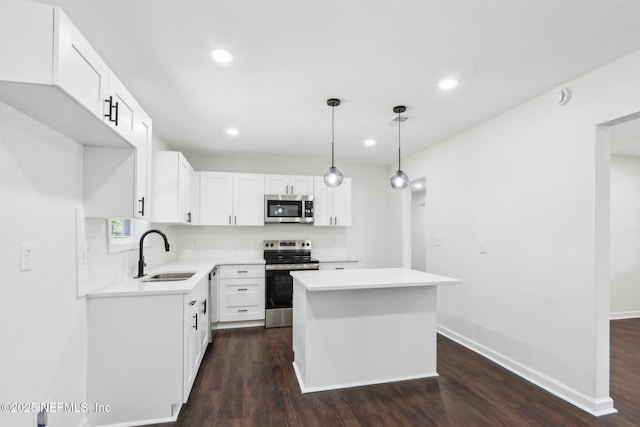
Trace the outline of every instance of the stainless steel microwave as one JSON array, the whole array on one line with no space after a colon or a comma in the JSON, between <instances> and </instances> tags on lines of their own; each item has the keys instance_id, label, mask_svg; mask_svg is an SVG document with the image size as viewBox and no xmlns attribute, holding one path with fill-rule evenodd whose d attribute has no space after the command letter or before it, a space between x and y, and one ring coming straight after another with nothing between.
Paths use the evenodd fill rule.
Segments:
<instances>
[{"instance_id":1,"label":"stainless steel microwave","mask_svg":"<svg viewBox=\"0 0 640 427\"><path fill-rule=\"evenodd\" d=\"M314 219L313 214L313 202L314 196L292 195L264 195L264 223L313 223Z\"/></svg>"}]
</instances>

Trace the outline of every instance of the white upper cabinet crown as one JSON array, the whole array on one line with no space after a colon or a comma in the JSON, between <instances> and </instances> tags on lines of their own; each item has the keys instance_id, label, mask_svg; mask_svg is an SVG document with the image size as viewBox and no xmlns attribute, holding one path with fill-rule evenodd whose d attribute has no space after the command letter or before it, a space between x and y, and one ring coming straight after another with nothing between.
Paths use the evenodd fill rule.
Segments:
<instances>
[{"instance_id":1,"label":"white upper cabinet crown","mask_svg":"<svg viewBox=\"0 0 640 427\"><path fill-rule=\"evenodd\" d=\"M85 145L125 147L136 146L135 131L138 121L148 119L147 115L67 16L60 8L49 5L23 2L3 2L0 6L0 56L3 60L3 65L0 69L0 100L4 101L28 115Z\"/></svg>"},{"instance_id":2,"label":"white upper cabinet crown","mask_svg":"<svg viewBox=\"0 0 640 427\"><path fill-rule=\"evenodd\" d=\"M336 187L328 187L324 182L323 177L315 177L314 210L314 226L351 226L351 178L345 178L340 186Z\"/></svg>"},{"instance_id":3,"label":"white upper cabinet crown","mask_svg":"<svg viewBox=\"0 0 640 427\"><path fill-rule=\"evenodd\" d=\"M288 175L265 175L265 186L264 193L267 194L290 195L314 195L314 177L310 176Z\"/></svg>"},{"instance_id":4,"label":"white upper cabinet crown","mask_svg":"<svg viewBox=\"0 0 640 427\"><path fill-rule=\"evenodd\" d=\"M264 198L265 178L264 174L231 173L217 172L200 172L200 206L199 225L252 225L259 226L264 225Z\"/></svg>"},{"instance_id":5,"label":"white upper cabinet crown","mask_svg":"<svg viewBox=\"0 0 640 427\"><path fill-rule=\"evenodd\" d=\"M193 220L192 215L193 191L193 169L182 153L174 151L153 152L152 207L151 221L162 223L174 223L191 224Z\"/></svg>"}]
</instances>

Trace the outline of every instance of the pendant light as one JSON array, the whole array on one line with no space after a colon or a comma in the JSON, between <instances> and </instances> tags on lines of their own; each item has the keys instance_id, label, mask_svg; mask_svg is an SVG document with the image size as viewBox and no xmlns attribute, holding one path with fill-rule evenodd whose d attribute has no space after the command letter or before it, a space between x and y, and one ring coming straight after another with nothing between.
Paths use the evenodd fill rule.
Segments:
<instances>
[{"instance_id":1,"label":"pendant light","mask_svg":"<svg viewBox=\"0 0 640 427\"><path fill-rule=\"evenodd\" d=\"M332 187L337 187L342 183L343 179L343 175L339 169L335 167L334 162L334 111L335 107L340 105L340 100L338 99L332 98L327 100L327 105L332 107L332 123L331 152L331 166L328 171L324 175L324 181L327 186Z\"/></svg>"},{"instance_id":2,"label":"pendant light","mask_svg":"<svg viewBox=\"0 0 640 427\"><path fill-rule=\"evenodd\" d=\"M398 170L391 176L390 181L392 188L400 190L406 188L409 183L409 178L401 169L401 161L400 138L400 131L402 119L401 114L406 111L406 106L397 106L393 108L393 112L398 114Z\"/></svg>"}]
</instances>

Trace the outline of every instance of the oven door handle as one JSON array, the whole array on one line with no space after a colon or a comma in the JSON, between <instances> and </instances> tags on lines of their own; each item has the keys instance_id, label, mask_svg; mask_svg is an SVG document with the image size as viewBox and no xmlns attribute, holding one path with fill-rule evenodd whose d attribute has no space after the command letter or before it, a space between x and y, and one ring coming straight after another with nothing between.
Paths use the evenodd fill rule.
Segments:
<instances>
[{"instance_id":1,"label":"oven door handle","mask_svg":"<svg viewBox=\"0 0 640 427\"><path fill-rule=\"evenodd\" d=\"M307 263L305 264L269 264L265 265L265 270L278 270L284 271L307 270L319 270L319 263Z\"/></svg>"}]
</instances>

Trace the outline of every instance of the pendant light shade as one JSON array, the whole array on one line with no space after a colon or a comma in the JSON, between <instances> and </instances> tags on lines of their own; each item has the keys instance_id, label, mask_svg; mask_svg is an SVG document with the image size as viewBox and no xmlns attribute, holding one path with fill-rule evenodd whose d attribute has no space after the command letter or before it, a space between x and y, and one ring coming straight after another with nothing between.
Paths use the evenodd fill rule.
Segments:
<instances>
[{"instance_id":1,"label":"pendant light shade","mask_svg":"<svg viewBox=\"0 0 640 427\"><path fill-rule=\"evenodd\" d=\"M334 111L335 107L340 105L340 100L338 99L332 98L327 100L327 105L332 107L332 123L331 154L331 166L328 171L324 175L324 181L327 186L332 187L337 187L342 183L343 179L343 175L339 169L335 167L334 162Z\"/></svg>"},{"instance_id":2,"label":"pendant light shade","mask_svg":"<svg viewBox=\"0 0 640 427\"><path fill-rule=\"evenodd\" d=\"M401 114L406 111L406 106L397 106L393 108L393 112L398 114L398 170L391 176L390 181L391 187L395 189L401 190L408 187L409 183L409 178L401 169L401 161L400 136L401 136L400 132L402 119Z\"/></svg>"}]
</instances>

